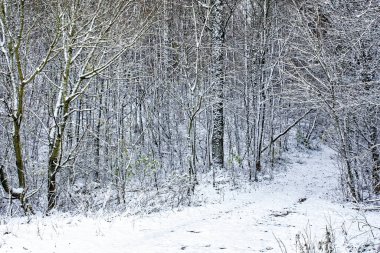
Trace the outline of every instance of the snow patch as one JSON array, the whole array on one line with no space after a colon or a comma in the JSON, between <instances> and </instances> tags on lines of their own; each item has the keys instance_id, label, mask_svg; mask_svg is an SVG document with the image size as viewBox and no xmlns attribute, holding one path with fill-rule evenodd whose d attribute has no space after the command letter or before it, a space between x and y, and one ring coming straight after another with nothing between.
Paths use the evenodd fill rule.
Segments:
<instances>
[{"instance_id":1,"label":"snow patch","mask_svg":"<svg viewBox=\"0 0 380 253\"><path fill-rule=\"evenodd\" d=\"M321 151L311 151L307 153L296 153L289 155L286 171L280 172L271 180L252 184L247 183L231 190L231 184L220 184L217 189L209 185L201 185L193 198L201 199L200 203L206 203L196 207L185 207L169 211L152 213L147 215L114 215L105 213L98 217L68 216L57 214L47 217L34 217L29 222L23 218L13 218L0 223L0 251L5 253L22 252L48 253L55 252L111 252L187 252L281 252L279 243L283 244L289 252L297 252L297 242L304 238L315 245L326 245L327 238L333 239L336 252L379 252L380 221L378 212L366 212L352 204L341 202L342 196L337 188L339 176L339 171L335 167L332 159L334 152L324 146ZM328 237L326 231L330 231Z\"/></svg>"}]
</instances>

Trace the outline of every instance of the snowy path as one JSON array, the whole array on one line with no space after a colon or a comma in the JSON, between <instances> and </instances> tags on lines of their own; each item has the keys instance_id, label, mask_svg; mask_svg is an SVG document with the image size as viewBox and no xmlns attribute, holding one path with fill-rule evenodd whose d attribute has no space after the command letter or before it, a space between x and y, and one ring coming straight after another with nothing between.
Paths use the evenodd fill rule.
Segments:
<instances>
[{"instance_id":1,"label":"snowy path","mask_svg":"<svg viewBox=\"0 0 380 253\"><path fill-rule=\"evenodd\" d=\"M309 227L314 241L322 240L325 226L330 223L337 236L337 244L342 246L345 238L339 235L344 231L349 233L356 229L354 221L361 216L347 205L334 201L336 192L338 173L330 157L334 153L325 147L322 151L291 158L295 162L289 165L289 170L276 175L273 181L264 182L252 187L251 192L227 191L223 194L224 201L218 204L210 204L200 207L190 207L178 212L165 212L142 217L118 217L107 222L103 219L89 219L81 217L55 219L53 218L39 219L27 225L13 222L0 226L0 252L8 253L21 252L45 253L61 252L80 253L91 252L114 253L134 252L281 252L275 237L279 238L286 245L288 252L295 252L295 235ZM345 252L342 248L337 252ZM377 219L374 213L373 220Z\"/></svg>"}]
</instances>

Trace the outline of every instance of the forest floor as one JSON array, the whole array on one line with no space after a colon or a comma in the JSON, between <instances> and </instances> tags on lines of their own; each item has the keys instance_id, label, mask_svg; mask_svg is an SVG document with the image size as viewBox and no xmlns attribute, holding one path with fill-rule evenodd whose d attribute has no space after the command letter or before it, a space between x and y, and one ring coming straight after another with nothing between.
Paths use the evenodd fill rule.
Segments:
<instances>
[{"instance_id":1,"label":"forest floor","mask_svg":"<svg viewBox=\"0 0 380 253\"><path fill-rule=\"evenodd\" d=\"M121 215L113 216L111 214L95 217L53 215L49 217L36 217L31 220L13 218L0 225L0 252L5 253L25 252L46 253L62 252L83 253L166 252L300 252L298 242L324 246L332 244L337 252L380 252L380 212L364 212L359 205L344 203L339 186L339 172L333 161L334 152L325 146L319 151L297 152L288 155L288 162L281 172L276 172L273 180L264 180L258 183L245 184L238 189L230 190L231 185L227 184L216 190L211 187L199 187L198 196L204 198L203 204L199 206L184 207L177 210L165 211L144 215L125 216Z\"/></svg>"}]
</instances>

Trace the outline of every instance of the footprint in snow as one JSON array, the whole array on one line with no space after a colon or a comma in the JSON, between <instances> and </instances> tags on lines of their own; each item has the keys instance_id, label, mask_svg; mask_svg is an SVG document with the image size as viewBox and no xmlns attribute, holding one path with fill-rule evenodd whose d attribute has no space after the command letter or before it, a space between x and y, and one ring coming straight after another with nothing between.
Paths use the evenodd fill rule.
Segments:
<instances>
[{"instance_id":1,"label":"footprint in snow","mask_svg":"<svg viewBox=\"0 0 380 253\"><path fill-rule=\"evenodd\" d=\"M272 211L272 213L270 215L274 217L284 217L292 213L293 213L295 212L291 211L285 210L287 211Z\"/></svg>"},{"instance_id":2,"label":"footprint in snow","mask_svg":"<svg viewBox=\"0 0 380 253\"><path fill-rule=\"evenodd\" d=\"M272 247L268 247L259 251L260 252L265 252L273 250L273 248Z\"/></svg>"},{"instance_id":3,"label":"footprint in snow","mask_svg":"<svg viewBox=\"0 0 380 253\"><path fill-rule=\"evenodd\" d=\"M308 198L305 197L301 198L296 202L301 203L302 203L306 201L307 199Z\"/></svg>"},{"instance_id":4,"label":"footprint in snow","mask_svg":"<svg viewBox=\"0 0 380 253\"><path fill-rule=\"evenodd\" d=\"M190 230L186 232L192 233L196 233L196 234L201 232L199 231Z\"/></svg>"}]
</instances>

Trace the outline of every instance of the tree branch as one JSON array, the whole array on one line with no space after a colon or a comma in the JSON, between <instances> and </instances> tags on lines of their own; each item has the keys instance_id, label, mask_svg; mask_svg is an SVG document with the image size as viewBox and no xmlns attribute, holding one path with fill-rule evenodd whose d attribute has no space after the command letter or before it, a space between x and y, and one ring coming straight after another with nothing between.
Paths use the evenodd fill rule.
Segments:
<instances>
[{"instance_id":1,"label":"tree branch","mask_svg":"<svg viewBox=\"0 0 380 253\"><path fill-rule=\"evenodd\" d=\"M271 144L272 144L278 140L280 138L285 135L295 126L310 113L314 111L315 111L315 109L311 109L308 111L303 115L299 118L292 124L285 129L285 131L284 131L275 137L271 142ZM268 149L270 145L268 145L260 151L262 153Z\"/></svg>"},{"instance_id":2,"label":"tree branch","mask_svg":"<svg viewBox=\"0 0 380 253\"><path fill-rule=\"evenodd\" d=\"M5 192L11 195L11 197L17 199L21 199L22 191L21 193L17 192L14 191L12 187L10 187L8 179L6 174L4 170L4 166L2 165L0 165L0 178L1 184Z\"/></svg>"}]
</instances>

